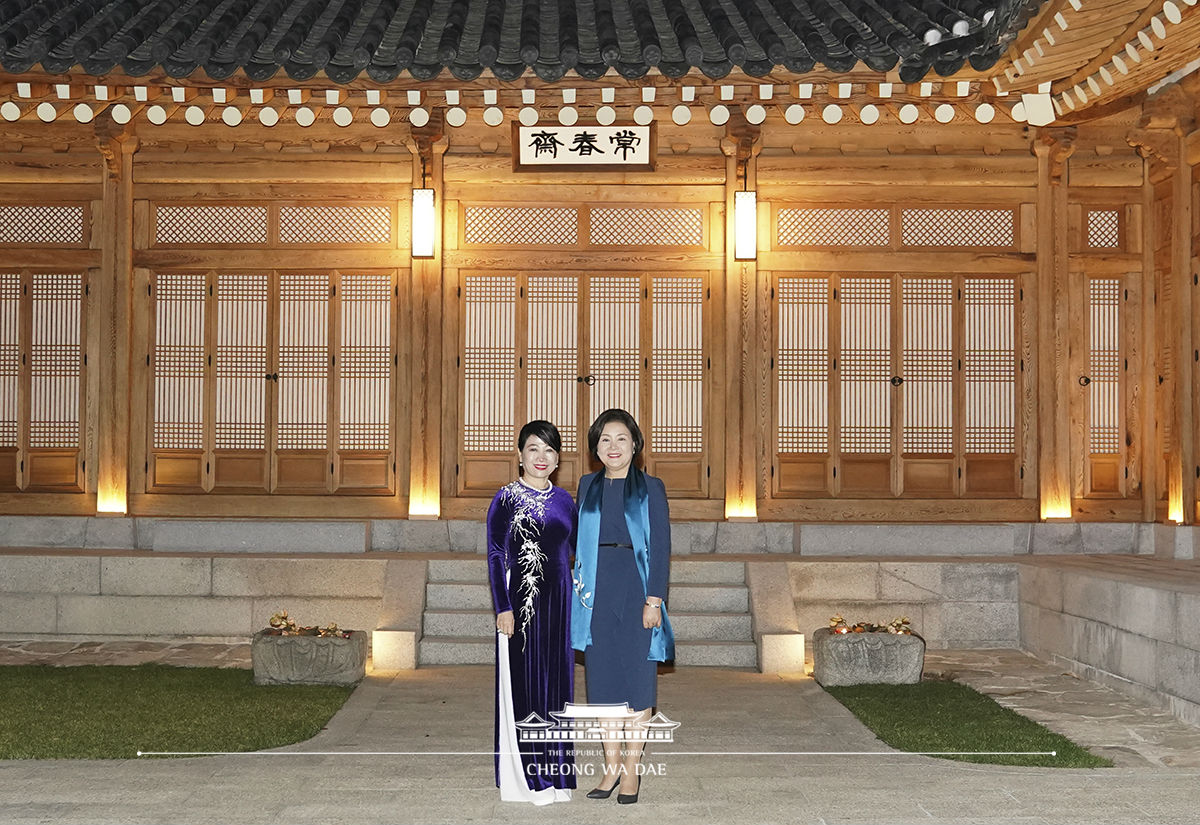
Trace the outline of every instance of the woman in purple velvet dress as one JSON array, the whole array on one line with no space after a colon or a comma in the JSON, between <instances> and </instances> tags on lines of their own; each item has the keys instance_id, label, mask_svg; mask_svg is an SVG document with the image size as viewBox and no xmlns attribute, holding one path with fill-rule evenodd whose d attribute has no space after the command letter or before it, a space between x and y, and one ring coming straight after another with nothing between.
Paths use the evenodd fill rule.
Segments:
<instances>
[{"instance_id":1,"label":"woman in purple velvet dress","mask_svg":"<svg viewBox=\"0 0 1200 825\"><path fill-rule=\"evenodd\" d=\"M561 712L573 698L575 656L568 637L572 596L571 561L577 523L577 508L571 495L549 481L558 464L561 438L553 424L535 419L524 426L517 437L521 476L497 492L487 514L488 565L490 586L496 613L497 641L495 754L497 783L503 801L526 801L539 805L570 800L575 783L572 741L520 741L518 724L535 714L544 722L555 722L550 713Z\"/></svg>"}]
</instances>

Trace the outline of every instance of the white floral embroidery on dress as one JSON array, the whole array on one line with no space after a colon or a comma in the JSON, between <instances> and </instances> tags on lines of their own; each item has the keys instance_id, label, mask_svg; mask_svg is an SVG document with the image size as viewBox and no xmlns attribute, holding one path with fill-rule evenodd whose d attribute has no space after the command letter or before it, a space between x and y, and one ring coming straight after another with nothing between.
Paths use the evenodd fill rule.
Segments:
<instances>
[{"instance_id":1,"label":"white floral embroidery on dress","mask_svg":"<svg viewBox=\"0 0 1200 825\"><path fill-rule=\"evenodd\" d=\"M534 615L534 605L544 577L544 564L547 559L540 546L541 529L545 522L546 502L554 485L549 486L544 490L537 490L517 481L505 486L503 502L513 505L513 513L510 530L511 534L519 543L517 562L521 572L521 580L518 586L518 613L520 620L519 629L522 635L522 651L527 641L526 630Z\"/></svg>"}]
</instances>

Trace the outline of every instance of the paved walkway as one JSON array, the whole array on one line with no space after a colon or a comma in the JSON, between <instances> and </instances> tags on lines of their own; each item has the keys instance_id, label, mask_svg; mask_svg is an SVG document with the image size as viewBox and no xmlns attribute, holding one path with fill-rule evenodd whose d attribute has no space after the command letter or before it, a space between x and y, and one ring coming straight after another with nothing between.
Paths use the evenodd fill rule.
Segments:
<instances>
[{"instance_id":1,"label":"paved walkway","mask_svg":"<svg viewBox=\"0 0 1200 825\"><path fill-rule=\"evenodd\" d=\"M643 761L655 774L647 776L639 805L583 799L543 808L500 802L492 781L492 668L484 666L445 667L369 676L320 736L273 753L171 759L0 763L0 823L163 823L638 822L935 823L1200 823L1200 730L1015 651L936 651L927 656L927 670L949 672L1113 759L1118 767L1096 770L1016 768L974 765L891 752L808 677L705 668L681 668L660 677L660 710L681 724L674 744L655 747ZM204 645L157 646L149 643L0 643L0 662L121 663L148 661L245 666L245 648ZM596 770L595 756L580 758L580 771ZM596 779L580 777L584 790Z\"/></svg>"}]
</instances>

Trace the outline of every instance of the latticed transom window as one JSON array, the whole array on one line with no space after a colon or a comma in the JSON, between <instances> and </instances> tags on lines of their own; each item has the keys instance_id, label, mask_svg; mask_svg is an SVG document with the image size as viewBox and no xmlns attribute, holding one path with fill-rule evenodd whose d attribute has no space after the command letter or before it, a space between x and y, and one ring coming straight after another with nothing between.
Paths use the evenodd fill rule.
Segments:
<instances>
[{"instance_id":1,"label":"latticed transom window","mask_svg":"<svg viewBox=\"0 0 1200 825\"><path fill-rule=\"evenodd\" d=\"M1087 213L1087 247L1097 249L1116 249L1121 247L1122 241L1121 211L1117 209L1089 209Z\"/></svg>"},{"instance_id":2,"label":"latticed transom window","mask_svg":"<svg viewBox=\"0 0 1200 825\"><path fill-rule=\"evenodd\" d=\"M61 246L85 247L87 239L87 207L81 204L71 205L52 205L40 206L0 204L0 245Z\"/></svg>"},{"instance_id":3,"label":"latticed transom window","mask_svg":"<svg viewBox=\"0 0 1200 825\"><path fill-rule=\"evenodd\" d=\"M951 247L990 247L1013 248L1016 241L1015 212L1010 209L958 208L910 208L901 211L901 232L902 244L906 246Z\"/></svg>"},{"instance_id":4,"label":"latticed transom window","mask_svg":"<svg viewBox=\"0 0 1200 825\"><path fill-rule=\"evenodd\" d=\"M381 245L391 243L393 238L394 209L387 205L357 206L340 206L320 205L316 206L284 206L280 208L280 242L285 244L340 245Z\"/></svg>"},{"instance_id":5,"label":"latticed transom window","mask_svg":"<svg viewBox=\"0 0 1200 825\"><path fill-rule=\"evenodd\" d=\"M861 247L888 246L890 242L890 210L885 208L782 208L778 210L777 227L777 242L780 247L794 246L809 247L844 246Z\"/></svg>"},{"instance_id":6,"label":"latticed transom window","mask_svg":"<svg viewBox=\"0 0 1200 825\"><path fill-rule=\"evenodd\" d=\"M703 246L704 242L704 210L699 208L660 208L646 207L624 208L593 207L590 211L590 243L599 245Z\"/></svg>"},{"instance_id":7,"label":"latticed transom window","mask_svg":"<svg viewBox=\"0 0 1200 825\"><path fill-rule=\"evenodd\" d=\"M579 209L570 207L480 206L468 206L464 211L464 242L469 245L562 246L575 246L579 240Z\"/></svg>"},{"instance_id":8,"label":"latticed transom window","mask_svg":"<svg viewBox=\"0 0 1200 825\"><path fill-rule=\"evenodd\" d=\"M155 242L159 244L182 245L262 245L268 243L269 214L266 205L158 205L155 210Z\"/></svg>"}]
</instances>

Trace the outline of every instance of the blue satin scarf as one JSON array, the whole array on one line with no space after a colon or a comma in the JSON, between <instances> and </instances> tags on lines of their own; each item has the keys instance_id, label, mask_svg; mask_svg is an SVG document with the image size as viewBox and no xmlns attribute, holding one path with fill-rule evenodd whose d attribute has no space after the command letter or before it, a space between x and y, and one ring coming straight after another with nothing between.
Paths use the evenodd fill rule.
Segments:
<instances>
[{"instance_id":1,"label":"blue satin scarf","mask_svg":"<svg viewBox=\"0 0 1200 825\"><path fill-rule=\"evenodd\" d=\"M571 642L574 649L583 651L591 644L591 624L598 552L602 494L601 474L597 474L580 503L574 575L575 602L571 614ZM624 487L624 514L632 542L635 561L642 582L644 598L649 570L649 548L650 530L648 492L643 471L631 466ZM661 608L662 624L652 629L648 660L667 661L674 658L674 638L664 602Z\"/></svg>"}]
</instances>

